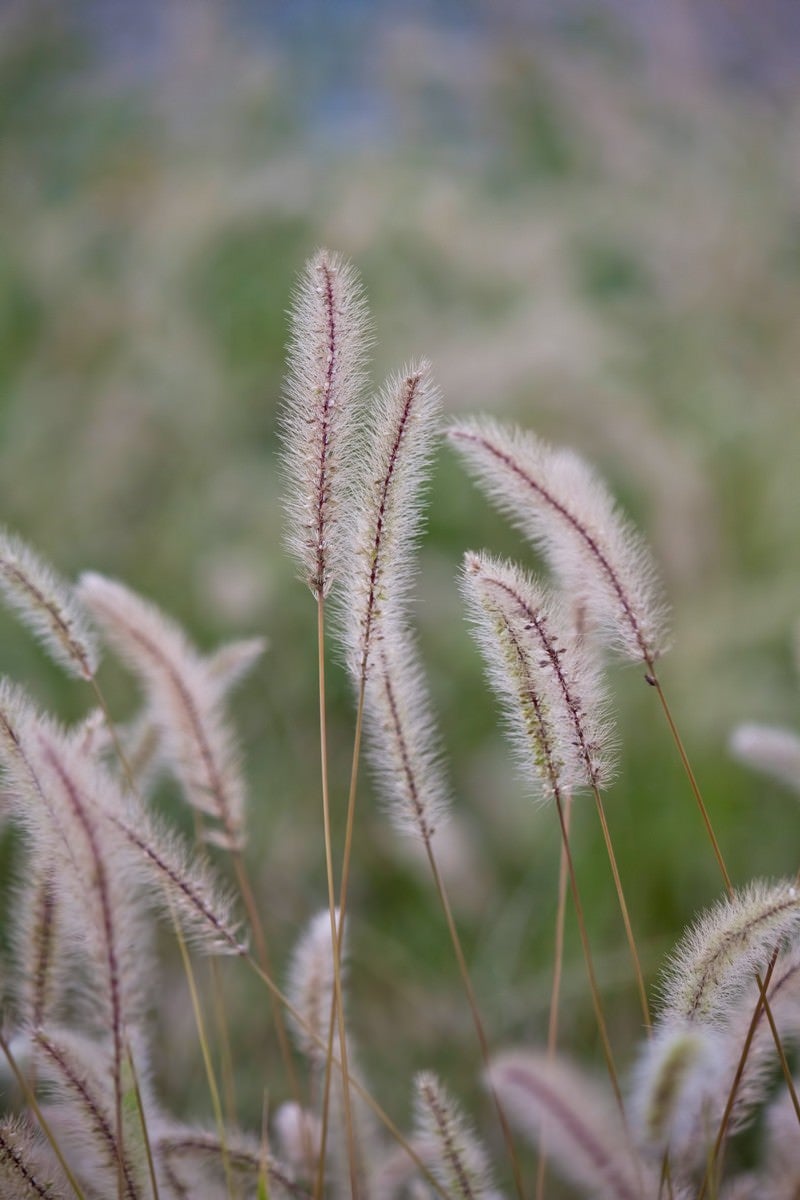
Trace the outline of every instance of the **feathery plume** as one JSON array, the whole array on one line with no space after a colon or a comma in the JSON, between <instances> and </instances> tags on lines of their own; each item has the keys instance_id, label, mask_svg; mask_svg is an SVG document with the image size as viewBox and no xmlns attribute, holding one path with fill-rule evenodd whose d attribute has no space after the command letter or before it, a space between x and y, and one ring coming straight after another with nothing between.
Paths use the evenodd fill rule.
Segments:
<instances>
[{"instance_id":1,"label":"feathery plume","mask_svg":"<svg viewBox=\"0 0 800 1200\"><path fill-rule=\"evenodd\" d=\"M123 1137L121 1146L115 1120L115 1103L113 1091L109 1086L109 1046L64 1029L52 1030L41 1029L33 1033L43 1076L50 1086L53 1095L48 1108L48 1122L57 1134L59 1143L80 1168L80 1173L105 1195L112 1195L116 1190L118 1172L121 1168L124 1200L148 1200L150 1193L148 1170L143 1156L134 1156L132 1149L140 1143L140 1117L135 1104L125 1104L123 1111Z\"/></svg>"},{"instance_id":2,"label":"feathery plume","mask_svg":"<svg viewBox=\"0 0 800 1200\"><path fill-rule=\"evenodd\" d=\"M84 864L72 831L69 810L59 800L59 790L47 786L40 752L42 735L61 751L76 781L88 824L113 867L114 889L127 889L117 905L130 916L144 894L151 905L160 903L164 911L178 918L192 941L207 952L245 953L232 912L234 903L213 877L209 867L189 851L180 837L147 811L135 794L123 793L115 780L98 764L87 758L79 741L36 712L19 688L0 680L0 758L9 779L14 816L34 834L34 854L54 854L66 858L64 870L50 880L55 888L53 900L66 888L71 899L66 910L83 913Z\"/></svg>"},{"instance_id":3,"label":"feathery plume","mask_svg":"<svg viewBox=\"0 0 800 1200\"><path fill-rule=\"evenodd\" d=\"M69 673L88 680L92 679L98 667L99 656L95 642L72 588L63 580L22 540L0 529L0 592L57 663L66 669Z\"/></svg>"},{"instance_id":4,"label":"feathery plume","mask_svg":"<svg viewBox=\"0 0 800 1200\"><path fill-rule=\"evenodd\" d=\"M79 581L79 595L111 644L142 681L151 710L161 730L164 750L182 785L189 804L220 822L213 838L233 849L241 848L244 834L245 789L238 765L238 750L220 703L224 688L202 656L191 646L182 630L149 602L117 582L94 573L84 574Z\"/></svg>"},{"instance_id":5,"label":"feathery plume","mask_svg":"<svg viewBox=\"0 0 800 1200\"><path fill-rule=\"evenodd\" d=\"M745 889L721 900L691 927L674 951L662 985L663 1006L661 1021L681 1020L711 1023L724 1019L732 1002L751 981L755 973L764 968L775 949L800 928L800 891L792 884L785 881L772 885L762 882L752 883Z\"/></svg>"},{"instance_id":6,"label":"feathery plume","mask_svg":"<svg viewBox=\"0 0 800 1200\"><path fill-rule=\"evenodd\" d=\"M19 1020L34 1027L39 1027L51 1019L62 996L66 982L64 955L60 926L57 884L53 877L53 866L42 853L42 846L34 842L24 884L20 890L15 910L17 917L14 939L16 964L16 1006Z\"/></svg>"},{"instance_id":7,"label":"feathery plume","mask_svg":"<svg viewBox=\"0 0 800 1200\"><path fill-rule=\"evenodd\" d=\"M384 623L379 649L365 690L365 713L373 762L382 785L389 814L398 829L420 839L424 845L429 845L436 831L446 818L449 801L449 793L425 679L411 631L399 622Z\"/></svg>"},{"instance_id":8,"label":"feathery plume","mask_svg":"<svg viewBox=\"0 0 800 1200\"><path fill-rule=\"evenodd\" d=\"M659 1157L669 1150L677 1162L698 1161L713 1143L720 1109L720 1096L724 1097L724 1065L723 1038L718 1030L696 1024L670 1022L660 1028L644 1046L635 1071L631 1095L631 1108L640 1148L651 1156ZM689 1154L689 1142L700 1144L700 1153Z\"/></svg>"},{"instance_id":9,"label":"feathery plume","mask_svg":"<svg viewBox=\"0 0 800 1200\"><path fill-rule=\"evenodd\" d=\"M20 1119L5 1116L0 1122L0 1189L3 1195L19 1200L67 1200L72 1191L61 1170L47 1155L47 1151L40 1138Z\"/></svg>"},{"instance_id":10,"label":"feathery plume","mask_svg":"<svg viewBox=\"0 0 800 1200\"><path fill-rule=\"evenodd\" d=\"M345 617L345 636L349 668L358 686L367 674L372 646L380 639L383 619L399 618L407 602L413 575L413 553L421 522L421 508L438 430L441 400L427 363L414 364L388 381L372 405L367 421L366 462L362 470L362 482L355 495L351 539L352 568L348 576Z\"/></svg>"},{"instance_id":11,"label":"feathery plume","mask_svg":"<svg viewBox=\"0 0 800 1200\"><path fill-rule=\"evenodd\" d=\"M315 598L326 597L339 566L347 500L347 472L344 463L358 437L365 357L369 346L368 316L361 285L352 266L336 255L321 249L309 260L296 292L291 319L291 336L282 423L285 446L284 461L288 484L287 495L288 543Z\"/></svg>"},{"instance_id":12,"label":"feathery plume","mask_svg":"<svg viewBox=\"0 0 800 1200\"><path fill-rule=\"evenodd\" d=\"M564 1178L579 1187L587 1188L594 1200L641 1200L642 1196L657 1195L657 1184L638 1162L629 1146L619 1114L589 1080L576 1070L539 1054L510 1051L494 1059L486 1077L497 1094L509 1118L538 1147L540 1138L544 1138L549 1158Z\"/></svg>"},{"instance_id":13,"label":"feathery plume","mask_svg":"<svg viewBox=\"0 0 800 1200\"><path fill-rule=\"evenodd\" d=\"M256 637L227 642L205 658L210 679L216 683L220 689L220 697L226 695L242 681L254 668L267 649L267 638Z\"/></svg>"},{"instance_id":14,"label":"feathery plume","mask_svg":"<svg viewBox=\"0 0 800 1200\"><path fill-rule=\"evenodd\" d=\"M462 589L475 625L476 634L496 690L510 702L510 717L522 742L523 762L530 763L529 724L520 729L520 653L539 680L537 687L550 714L554 751L569 775L571 791L587 786L602 787L609 781L613 769L610 724L606 714L606 699L600 672L587 647L564 618L562 604L519 567L483 554L468 553L465 557Z\"/></svg>"},{"instance_id":15,"label":"feathery plume","mask_svg":"<svg viewBox=\"0 0 800 1200\"><path fill-rule=\"evenodd\" d=\"M491 1191L492 1185L488 1156L476 1135L435 1075L430 1072L420 1072L415 1079L415 1143L422 1158L429 1165L434 1177L447 1196L464 1200L479 1200Z\"/></svg>"},{"instance_id":16,"label":"feathery plume","mask_svg":"<svg viewBox=\"0 0 800 1200\"><path fill-rule=\"evenodd\" d=\"M552 448L531 433L486 419L473 419L454 424L447 434L487 494L545 554L569 599L586 611L590 619L623 655L650 667L665 648L665 613L650 554L642 539L619 511L605 486L582 459L571 450Z\"/></svg>"},{"instance_id":17,"label":"feathery plume","mask_svg":"<svg viewBox=\"0 0 800 1200\"><path fill-rule=\"evenodd\" d=\"M510 592L489 582L474 557L470 557L462 577L462 590L472 622L474 635L483 655L489 680L504 707L516 756L523 771L542 795L561 797L586 784L586 774L575 742L573 726L564 709L562 696L548 657L543 657L543 649L525 607L519 605L515 588ZM530 597L533 611L541 610L545 598L541 594Z\"/></svg>"},{"instance_id":18,"label":"feathery plume","mask_svg":"<svg viewBox=\"0 0 800 1200\"><path fill-rule=\"evenodd\" d=\"M739 725L733 732L730 739L730 749L733 757L742 763L773 778L800 793L800 737L790 730L751 723Z\"/></svg>"}]
</instances>

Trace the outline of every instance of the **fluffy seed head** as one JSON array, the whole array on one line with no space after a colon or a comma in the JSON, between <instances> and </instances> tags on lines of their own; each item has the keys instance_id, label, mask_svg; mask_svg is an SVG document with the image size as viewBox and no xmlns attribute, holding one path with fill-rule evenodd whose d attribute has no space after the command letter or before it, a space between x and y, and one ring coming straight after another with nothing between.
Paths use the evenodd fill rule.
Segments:
<instances>
[{"instance_id":1,"label":"fluffy seed head","mask_svg":"<svg viewBox=\"0 0 800 1200\"><path fill-rule=\"evenodd\" d=\"M406 604L413 576L413 554L421 523L421 507L431 459L436 444L441 402L427 362L412 365L390 379L371 405L362 478L355 485L347 594L344 598L344 623L348 665L358 687L369 666L370 652L381 637L384 621L396 620Z\"/></svg>"},{"instance_id":2,"label":"fluffy seed head","mask_svg":"<svg viewBox=\"0 0 800 1200\"><path fill-rule=\"evenodd\" d=\"M718 1095L724 1095L723 1078L725 1059L719 1032L698 1024L670 1023L658 1029L644 1047L635 1071L631 1099L631 1108L638 1143L644 1152L657 1159L668 1149L678 1157L688 1154L689 1144L698 1141L698 1131L706 1129L712 1134L712 1110L718 1107Z\"/></svg>"},{"instance_id":3,"label":"fluffy seed head","mask_svg":"<svg viewBox=\"0 0 800 1200\"><path fill-rule=\"evenodd\" d=\"M411 630L398 622L384 622L381 639L372 670L368 676L365 694L365 719L369 737L369 745L389 815L397 828L427 845L445 819L449 805L449 791L426 683Z\"/></svg>"},{"instance_id":4,"label":"fluffy seed head","mask_svg":"<svg viewBox=\"0 0 800 1200\"><path fill-rule=\"evenodd\" d=\"M800 736L789 730L750 723L738 726L731 735L730 750L734 757L741 762L776 779L800 793Z\"/></svg>"},{"instance_id":5,"label":"fluffy seed head","mask_svg":"<svg viewBox=\"0 0 800 1200\"><path fill-rule=\"evenodd\" d=\"M71 674L90 680L95 673L99 662L97 646L84 615L70 585L63 580L21 539L0 529L0 590L8 603L41 642L53 658Z\"/></svg>"},{"instance_id":6,"label":"fluffy seed head","mask_svg":"<svg viewBox=\"0 0 800 1200\"><path fill-rule=\"evenodd\" d=\"M579 1187L587 1188L590 1195L605 1200L640 1200L644 1196L657 1195L657 1183L634 1156L618 1113L590 1079L580 1072L560 1062L550 1061L545 1055L510 1051L493 1059L487 1074L487 1079L509 1119L538 1149L541 1140L554 1166L563 1177Z\"/></svg>"},{"instance_id":7,"label":"fluffy seed head","mask_svg":"<svg viewBox=\"0 0 800 1200\"><path fill-rule=\"evenodd\" d=\"M732 1002L751 981L754 973L762 969L775 949L800 928L800 892L792 883L785 881L777 884L755 882L733 896L722 900L699 919L685 935L675 950L662 985L663 1003L662 1020L714 1023L724 1019Z\"/></svg>"},{"instance_id":8,"label":"fluffy seed head","mask_svg":"<svg viewBox=\"0 0 800 1200\"><path fill-rule=\"evenodd\" d=\"M547 558L571 604L585 610L591 623L625 656L650 666L665 648L665 614L650 555L640 537L620 513L608 491L587 464L573 451L553 448L530 433L485 418L460 422L449 429L449 438L486 492Z\"/></svg>"},{"instance_id":9,"label":"fluffy seed head","mask_svg":"<svg viewBox=\"0 0 800 1200\"><path fill-rule=\"evenodd\" d=\"M466 554L461 586L491 682L507 708L509 722L522 766L546 794L551 794L554 786L574 792L585 786L603 787L609 780L613 767L610 724L600 671L588 647L564 616L562 603L517 566L484 554Z\"/></svg>"},{"instance_id":10,"label":"fluffy seed head","mask_svg":"<svg viewBox=\"0 0 800 1200\"><path fill-rule=\"evenodd\" d=\"M448 1197L458 1197L462 1200L478 1200L490 1191L492 1184L488 1157L485 1150L454 1102L432 1072L422 1072L415 1078L415 1140L421 1156Z\"/></svg>"},{"instance_id":11,"label":"fluffy seed head","mask_svg":"<svg viewBox=\"0 0 800 1200\"><path fill-rule=\"evenodd\" d=\"M296 292L291 319L291 333L282 427L285 445L284 461L288 484L286 504L289 548L299 562L305 579L316 597L327 595L340 565L350 458L359 435L360 399L364 378L364 361L369 344L368 317L360 283L352 265L326 250L320 250L308 261Z\"/></svg>"},{"instance_id":12,"label":"fluffy seed head","mask_svg":"<svg viewBox=\"0 0 800 1200\"><path fill-rule=\"evenodd\" d=\"M161 732L163 748L190 804L218 821L220 826L214 837L230 848L240 848L244 837L245 786L239 767L238 747L221 703L225 690L224 677L189 642L181 628L151 604L119 582L88 572L79 581L79 594L110 643L140 679L146 691L150 709Z\"/></svg>"}]
</instances>

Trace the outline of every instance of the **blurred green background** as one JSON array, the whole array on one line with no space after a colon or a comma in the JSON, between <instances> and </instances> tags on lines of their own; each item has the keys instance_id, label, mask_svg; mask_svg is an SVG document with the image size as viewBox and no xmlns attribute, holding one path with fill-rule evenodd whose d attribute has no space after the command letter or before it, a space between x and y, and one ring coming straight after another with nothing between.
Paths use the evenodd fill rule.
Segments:
<instances>
[{"instance_id":1,"label":"blurred green background","mask_svg":"<svg viewBox=\"0 0 800 1200\"><path fill-rule=\"evenodd\" d=\"M276 428L290 292L303 261L320 243L345 252L363 273L376 328L374 381L415 355L431 358L449 412L489 410L577 448L595 463L650 539L673 607L674 642L662 675L735 880L794 872L800 859L800 822L791 798L728 761L726 737L739 719L800 722L791 635L800 605L800 134L800 22L791 5L457 4L94 3L3 5L0 22L0 514L67 574L89 567L121 577L181 619L200 646L263 632L272 648L233 704L251 783L251 862L277 963L283 963L304 921L325 901L317 758L314 606L284 553ZM446 870L493 1045L544 1041L559 852L555 813L533 804L514 775L464 622L454 578L464 549L485 547L533 560L442 449L431 493L416 614L451 765L456 810ZM392 832L364 782L352 885L351 1021L376 1093L403 1117L414 1070L433 1065L476 1114L486 1116L476 1048L434 897L422 866ZM621 747L619 776L606 803L649 980L692 913L718 896L721 882L656 702L637 669L610 668ZM580 799L573 818L576 860L620 1061L630 1063L641 1023L594 807ZM159 1091L178 1112L210 1113L180 970L165 957L166 984L153 984ZM243 1121L257 1126L265 1085L274 1107L286 1094L263 993L226 967ZM1 666L66 718L84 712L89 698L60 678L18 627L1 618ZM582 1060L599 1062L579 947L570 917L562 1024L564 1043ZM330 672L331 768L338 827L343 814L353 723L349 685L335 665ZM100 677L121 719L136 703L132 686L111 663ZM4 878L13 876L13 846L5 841Z\"/></svg>"}]
</instances>

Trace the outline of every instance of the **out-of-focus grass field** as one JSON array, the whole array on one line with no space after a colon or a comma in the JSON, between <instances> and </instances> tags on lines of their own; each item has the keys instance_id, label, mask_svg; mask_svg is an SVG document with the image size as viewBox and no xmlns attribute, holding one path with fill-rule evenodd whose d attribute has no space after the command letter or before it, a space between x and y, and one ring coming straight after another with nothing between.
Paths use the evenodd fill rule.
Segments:
<instances>
[{"instance_id":1,"label":"out-of-focus grass field","mask_svg":"<svg viewBox=\"0 0 800 1200\"><path fill-rule=\"evenodd\" d=\"M734 879L794 872L800 857L800 817L794 799L729 762L726 735L739 719L800 722L791 638L800 602L800 89L727 78L705 59L688 26L638 39L610 18L547 31L510 20L469 29L380 14L291 37L222 20L211 6L170 7L152 55L98 42L54 9L3 11L0 70L0 515L68 574L89 567L121 577L180 618L201 645L263 632L272 648L234 703L251 782L252 864L278 963L325 895L318 789L314 606L282 549L277 420L290 289L306 256L321 243L351 255L365 279L376 325L375 380L414 355L431 358L449 412L488 409L576 447L595 463L650 539L673 606L674 644L662 674ZM455 794L450 885L493 1044L545 1040L558 857L555 814L532 804L514 775L463 619L454 578L464 549L488 547L532 560L443 449L433 483L416 614L451 763ZM428 877L391 831L363 774L352 890L352 1024L377 1093L402 1114L413 1071L430 1064L480 1113L479 1060ZM636 669L611 667L621 749L619 776L606 801L648 978L693 912L720 894L720 878L655 700ZM580 799L574 817L575 856L620 1060L628 1063L639 1028L632 978L594 809ZM160 1091L181 1111L209 1113L181 972L166 956L165 983L154 984ZM243 1114L257 1124L265 1085L274 1106L285 1094L263 993L225 968ZM67 718L81 714L91 699L56 673L17 626L1 618L0 667ZM562 1040L583 1058L598 1058L578 942L570 919ZM329 673L331 766L336 814L343 815L352 733L350 686L335 668ZM100 678L121 718L135 703L130 683L110 661ZM3 873L13 875L14 847L4 843Z\"/></svg>"}]
</instances>

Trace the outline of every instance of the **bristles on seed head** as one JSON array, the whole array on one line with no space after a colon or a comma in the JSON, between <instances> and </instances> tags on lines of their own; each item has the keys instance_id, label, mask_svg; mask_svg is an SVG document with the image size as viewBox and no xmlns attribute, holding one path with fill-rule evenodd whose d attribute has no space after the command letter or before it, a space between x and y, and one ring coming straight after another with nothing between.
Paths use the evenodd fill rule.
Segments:
<instances>
[{"instance_id":1,"label":"bristles on seed head","mask_svg":"<svg viewBox=\"0 0 800 1200\"><path fill-rule=\"evenodd\" d=\"M324 908L312 918L294 949L289 971L287 993L296 1015L289 1014L298 1047L312 1063L318 1066L325 1061L332 998L334 993L334 970L330 912ZM343 944L341 959L343 965L345 948ZM335 918L338 926L338 910Z\"/></svg>"},{"instance_id":2,"label":"bristles on seed head","mask_svg":"<svg viewBox=\"0 0 800 1200\"><path fill-rule=\"evenodd\" d=\"M679 1160L702 1157L705 1146L704 1130L713 1138L720 1095L725 1097L724 1072L726 1064L722 1038L718 1030L696 1024L670 1022L659 1028L644 1046L635 1071L630 1104L633 1124L639 1146L647 1155L657 1160L668 1150Z\"/></svg>"},{"instance_id":3,"label":"bristles on seed head","mask_svg":"<svg viewBox=\"0 0 800 1200\"><path fill-rule=\"evenodd\" d=\"M0 1190L4 1196L12 1197L16 1200L64 1200L72 1194L72 1190L54 1156L42 1137L23 1120L16 1117L7 1116L0 1119Z\"/></svg>"},{"instance_id":4,"label":"bristles on seed head","mask_svg":"<svg viewBox=\"0 0 800 1200\"><path fill-rule=\"evenodd\" d=\"M752 768L768 775L800 793L800 737L790 730L751 723L739 725L731 734L730 749L735 759Z\"/></svg>"},{"instance_id":5,"label":"bristles on seed head","mask_svg":"<svg viewBox=\"0 0 800 1200\"><path fill-rule=\"evenodd\" d=\"M606 786L613 772L612 734L601 673L589 646L576 634L572 622L565 618L563 603L518 566L483 554L467 553L462 574L462 590L492 686L504 702L512 734L523 770L545 794L552 794L555 784L564 792Z\"/></svg>"},{"instance_id":6,"label":"bristles on seed head","mask_svg":"<svg viewBox=\"0 0 800 1200\"><path fill-rule=\"evenodd\" d=\"M745 889L721 900L692 926L675 949L662 984L663 1007L661 1020L713 1023L724 1020L733 1001L752 980L754 973L764 968L774 950L800 929L800 891L789 881L777 883L753 882Z\"/></svg>"},{"instance_id":7,"label":"bristles on seed head","mask_svg":"<svg viewBox=\"0 0 800 1200\"><path fill-rule=\"evenodd\" d=\"M0 529L0 591L22 621L40 641L55 661L73 675L86 679L93 678L99 663L99 655L94 637L72 588L21 539Z\"/></svg>"},{"instance_id":8,"label":"bristles on seed head","mask_svg":"<svg viewBox=\"0 0 800 1200\"><path fill-rule=\"evenodd\" d=\"M415 1077L415 1144L421 1157L448 1197L459 1197L463 1200L476 1200L487 1195L493 1187L488 1156L474 1131L435 1075L430 1072L422 1072Z\"/></svg>"},{"instance_id":9,"label":"bristles on seed head","mask_svg":"<svg viewBox=\"0 0 800 1200\"><path fill-rule=\"evenodd\" d=\"M508 1118L538 1148L543 1144L554 1167L565 1180L586 1189L591 1196L608 1200L640 1200L644 1196L657 1195L657 1176L646 1170L634 1155L618 1112L595 1084L582 1073L562 1062L549 1060L545 1055L516 1051L510 1051L493 1059L487 1074L487 1082L497 1096Z\"/></svg>"},{"instance_id":10,"label":"bristles on seed head","mask_svg":"<svg viewBox=\"0 0 800 1200\"><path fill-rule=\"evenodd\" d=\"M383 622L396 620L406 606L414 573L413 555L421 524L421 509L432 456L436 445L441 405L440 395L432 379L428 363L413 364L389 380L371 406L367 427L365 462L354 491L347 593L343 598L345 639L348 665L357 687L369 668L370 651L381 638Z\"/></svg>"},{"instance_id":11,"label":"bristles on seed head","mask_svg":"<svg viewBox=\"0 0 800 1200\"><path fill-rule=\"evenodd\" d=\"M216 819L220 825L215 837L230 849L240 848L244 837L245 786L239 767L238 746L223 709L224 681L190 643L181 628L152 604L120 583L94 573L86 573L79 580L79 594L105 636L144 685L151 711L161 732L164 752L183 788L187 801L200 811Z\"/></svg>"},{"instance_id":12,"label":"bristles on seed head","mask_svg":"<svg viewBox=\"0 0 800 1200\"><path fill-rule=\"evenodd\" d=\"M369 737L369 747L389 815L397 828L427 845L446 819L450 800L439 741L425 679L411 631L404 624L385 621L373 665L367 680L365 695L365 719Z\"/></svg>"},{"instance_id":13,"label":"bristles on seed head","mask_svg":"<svg viewBox=\"0 0 800 1200\"><path fill-rule=\"evenodd\" d=\"M636 531L621 514L605 486L583 460L572 451L552 448L531 433L486 419L476 419L455 423L447 434L484 490L547 558L569 600L587 613L589 621L626 657L651 665L666 647L665 610L649 551Z\"/></svg>"},{"instance_id":14,"label":"bristles on seed head","mask_svg":"<svg viewBox=\"0 0 800 1200\"><path fill-rule=\"evenodd\" d=\"M321 249L308 261L296 292L291 317L291 331L282 425L287 491L287 538L290 549L299 562L305 579L316 598L327 595L340 566L350 468L347 464L359 435L360 403L369 338L368 316L361 285L353 267L339 256Z\"/></svg>"}]
</instances>

